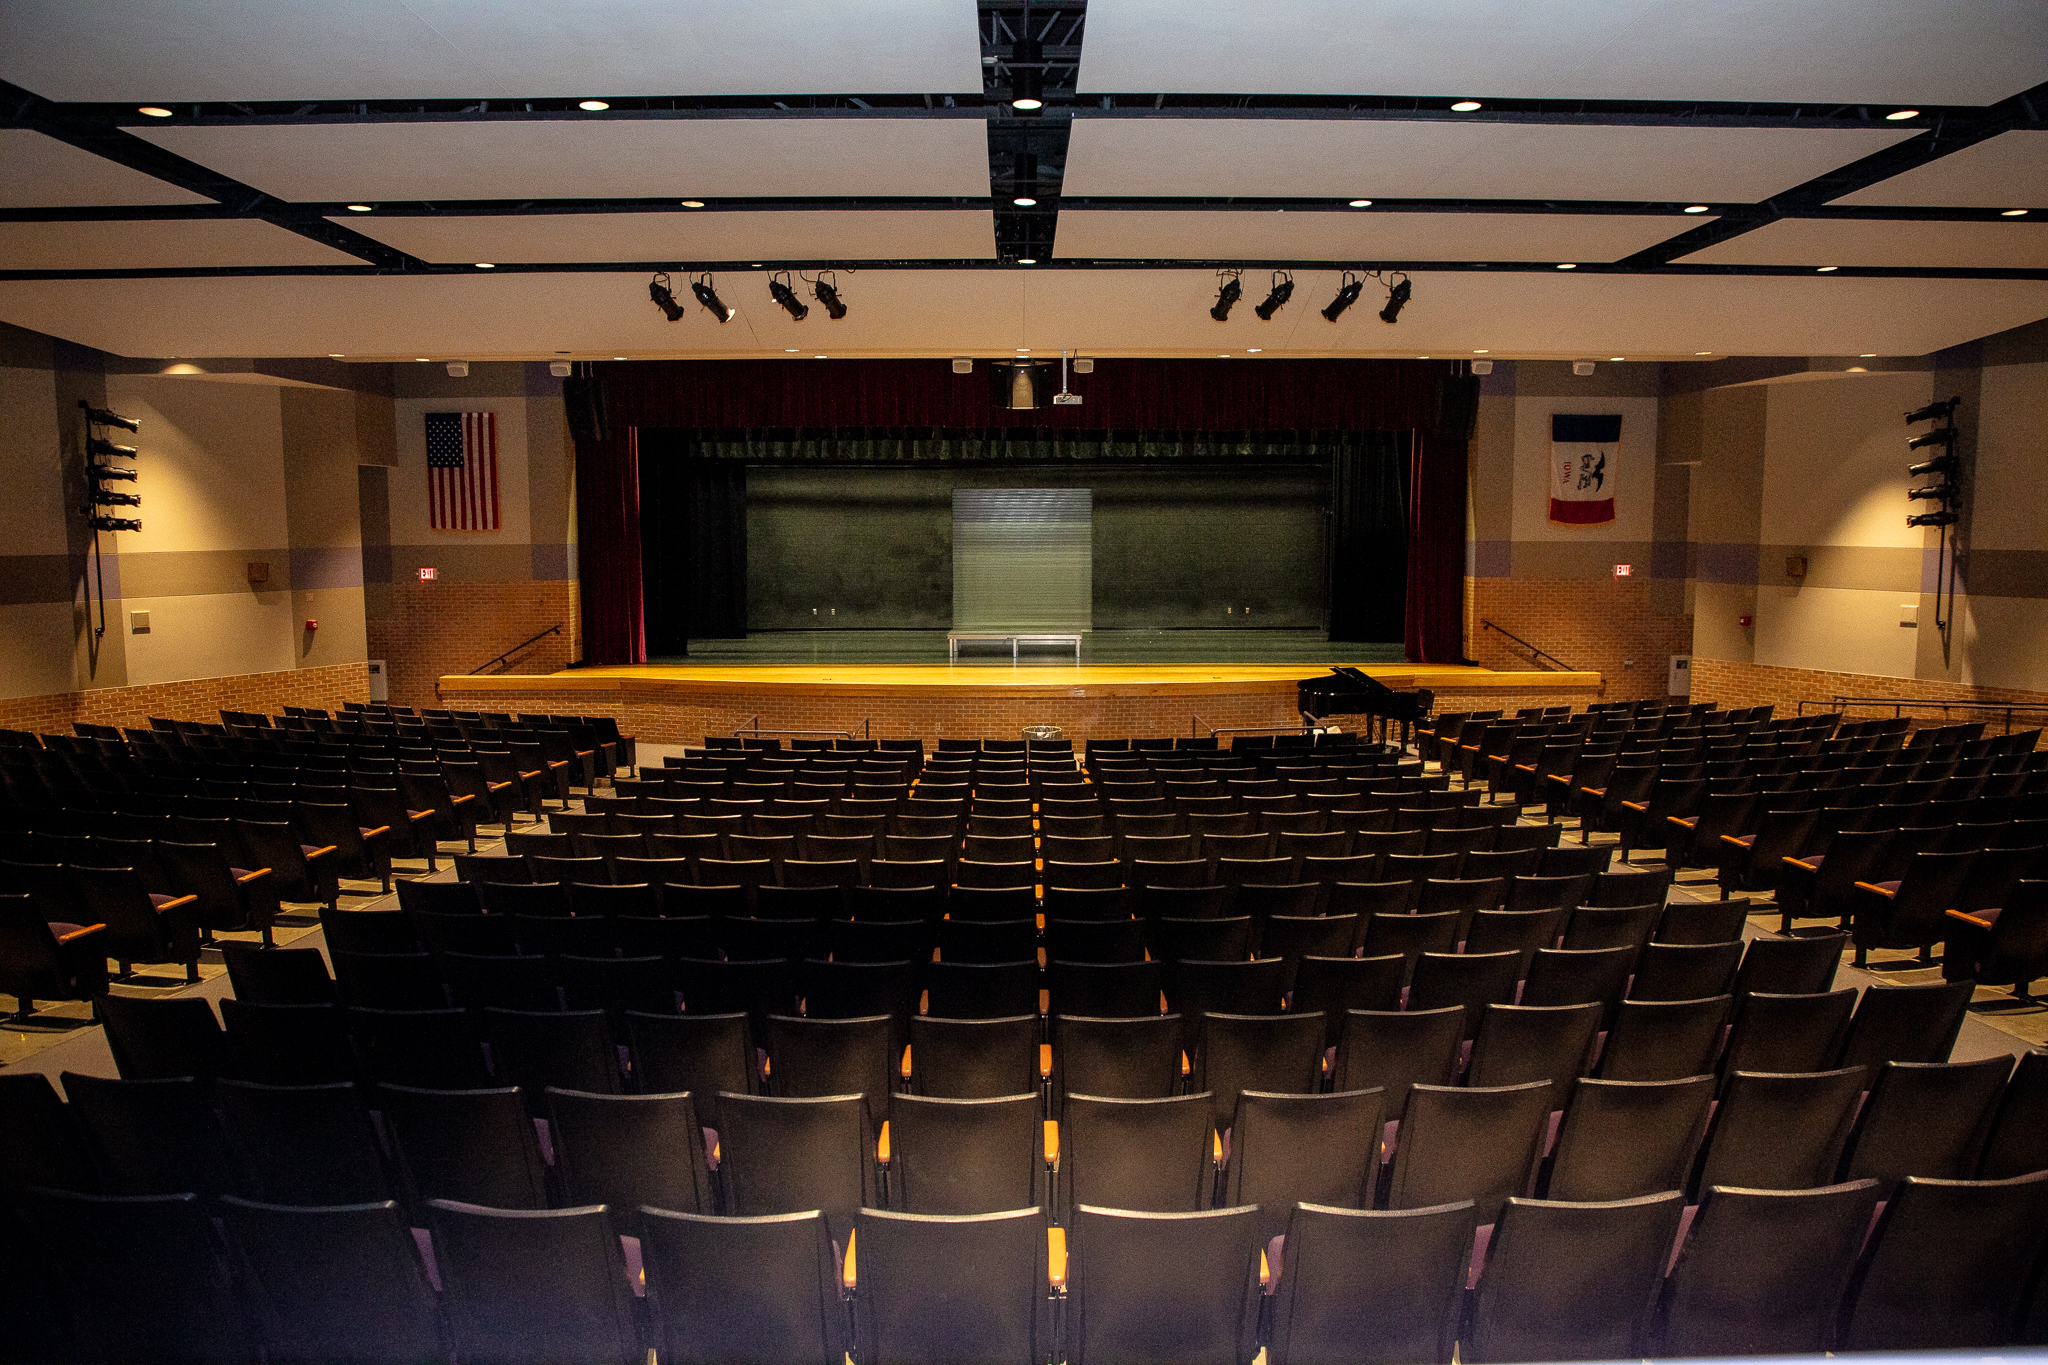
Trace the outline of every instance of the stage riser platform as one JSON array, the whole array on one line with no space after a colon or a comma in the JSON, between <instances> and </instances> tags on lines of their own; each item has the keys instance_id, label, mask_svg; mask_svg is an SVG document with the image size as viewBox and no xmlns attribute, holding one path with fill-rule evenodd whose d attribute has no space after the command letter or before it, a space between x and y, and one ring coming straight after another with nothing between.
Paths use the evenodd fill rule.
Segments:
<instances>
[{"instance_id":1,"label":"stage riser platform","mask_svg":"<svg viewBox=\"0 0 2048 1365\"><path fill-rule=\"evenodd\" d=\"M763 731L849 731L858 738L923 740L930 749L942 738L1016 738L1026 725L1058 725L1077 746L1092 738L1171 738L1242 727L1292 727L1299 723L1294 677L1187 678L1183 669L1021 670L931 670L939 678L882 682L804 680L788 669L758 670L778 678L689 677L685 669L653 668L568 672L542 676L443 677L439 686L441 706L458 710L614 716L626 732L655 745L695 744L758 723ZM1506 709L1534 705L1584 704L1599 698L1599 675L1496 674L1478 670L1447 670L1464 686L1447 687L1452 678L1379 665L1370 670L1394 687L1435 686L1439 710ZM1363 717L1330 717L1330 723L1363 729ZM1315 676L1314 667L1300 667L1295 677ZM1271 674L1288 669L1241 670Z\"/></svg>"}]
</instances>

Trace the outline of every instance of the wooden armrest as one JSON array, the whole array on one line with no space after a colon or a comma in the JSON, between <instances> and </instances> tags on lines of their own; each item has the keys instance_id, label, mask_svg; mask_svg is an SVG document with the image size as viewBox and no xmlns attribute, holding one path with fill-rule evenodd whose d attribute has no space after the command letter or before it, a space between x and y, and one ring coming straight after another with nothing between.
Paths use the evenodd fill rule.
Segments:
<instances>
[{"instance_id":1,"label":"wooden armrest","mask_svg":"<svg viewBox=\"0 0 2048 1365\"><path fill-rule=\"evenodd\" d=\"M1060 1142L1058 1121L1047 1120L1042 1123L1044 1159L1047 1165L1056 1167L1060 1154Z\"/></svg>"},{"instance_id":2,"label":"wooden armrest","mask_svg":"<svg viewBox=\"0 0 2048 1365\"><path fill-rule=\"evenodd\" d=\"M1993 922L1967 912L1950 909L1944 912L1947 917L1957 919L1987 930L1993 928Z\"/></svg>"},{"instance_id":3,"label":"wooden armrest","mask_svg":"<svg viewBox=\"0 0 2048 1365\"><path fill-rule=\"evenodd\" d=\"M1048 1238L1048 1278L1050 1286L1055 1289L1063 1289L1066 1285L1067 1263L1066 1230L1062 1227L1052 1226L1047 1228Z\"/></svg>"},{"instance_id":4,"label":"wooden armrest","mask_svg":"<svg viewBox=\"0 0 2048 1365\"><path fill-rule=\"evenodd\" d=\"M1723 835L1719 837L1722 842L1742 848L1748 848L1752 846L1753 836L1743 836Z\"/></svg>"},{"instance_id":5,"label":"wooden armrest","mask_svg":"<svg viewBox=\"0 0 2048 1365\"><path fill-rule=\"evenodd\" d=\"M543 775L543 770L521 770L518 775L523 779L528 779L537 778Z\"/></svg>"},{"instance_id":6,"label":"wooden armrest","mask_svg":"<svg viewBox=\"0 0 2048 1365\"><path fill-rule=\"evenodd\" d=\"M237 883L245 885L273 876L273 868L265 867L248 871L236 877Z\"/></svg>"},{"instance_id":7,"label":"wooden armrest","mask_svg":"<svg viewBox=\"0 0 2048 1365\"><path fill-rule=\"evenodd\" d=\"M458 806L472 801L476 799L475 794L471 793L456 795L451 795L451 806Z\"/></svg>"},{"instance_id":8,"label":"wooden armrest","mask_svg":"<svg viewBox=\"0 0 2048 1365\"><path fill-rule=\"evenodd\" d=\"M902 1054L899 1070L903 1079L908 1080L912 1074L912 1053L910 1045L906 1045Z\"/></svg>"},{"instance_id":9,"label":"wooden armrest","mask_svg":"<svg viewBox=\"0 0 2048 1365\"><path fill-rule=\"evenodd\" d=\"M1686 829L1690 830L1696 827L1698 817L1688 817L1668 816L1667 820Z\"/></svg>"},{"instance_id":10,"label":"wooden armrest","mask_svg":"<svg viewBox=\"0 0 2048 1365\"><path fill-rule=\"evenodd\" d=\"M338 853L338 847L330 845L317 848L311 852L303 855L306 861L310 863L319 858Z\"/></svg>"},{"instance_id":11,"label":"wooden armrest","mask_svg":"<svg viewBox=\"0 0 2048 1365\"><path fill-rule=\"evenodd\" d=\"M889 1121L885 1119L880 1128L877 1143L876 1158L878 1162L887 1165L890 1161L890 1128Z\"/></svg>"},{"instance_id":12,"label":"wooden armrest","mask_svg":"<svg viewBox=\"0 0 2048 1365\"><path fill-rule=\"evenodd\" d=\"M1580 790L1582 794L1595 797L1604 797L1607 789L1604 787L1581 787Z\"/></svg>"},{"instance_id":13,"label":"wooden armrest","mask_svg":"<svg viewBox=\"0 0 2048 1365\"><path fill-rule=\"evenodd\" d=\"M1270 1286L1272 1275L1266 1248L1261 1248L1259 1255L1259 1281L1263 1289Z\"/></svg>"},{"instance_id":14,"label":"wooden armrest","mask_svg":"<svg viewBox=\"0 0 2048 1365\"><path fill-rule=\"evenodd\" d=\"M842 1270L842 1282L844 1290L849 1293L855 1291L857 1287L856 1248L857 1229L849 1229L847 1245Z\"/></svg>"},{"instance_id":15,"label":"wooden armrest","mask_svg":"<svg viewBox=\"0 0 2048 1365\"><path fill-rule=\"evenodd\" d=\"M513 785L510 781L506 781L487 782L487 789L494 792L507 789Z\"/></svg>"},{"instance_id":16,"label":"wooden armrest","mask_svg":"<svg viewBox=\"0 0 2048 1365\"><path fill-rule=\"evenodd\" d=\"M1191 1074L1191 1065L1190 1060L1186 1052L1182 1051L1180 1055L1180 1074L1184 1078Z\"/></svg>"},{"instance_id":17,"label":"wooden armrest","mask_svg":"<svg viewBox=\"0 0 2048 1365\"><path fill-rule=\"evenodd\" d=\"M1515 767L1517 771L1535 773L1535 764L1517 764Z\"/></svg>"},{"instance_id":18,"label":"wooden armrest","mask_svg":"<svg viewBox=\"0 0 2048 1365\"><path fill-rule=\"evenodd\" d=\"M161 913L183 908L190 905L196 904L199 898L196 894L188 894L165 902L155 908Z\"/></svg>"},{"instance_id":19,"label":"wooden armrest","mask_svg":"<svg viewBox=\"0 0 2048 1365\"><path fill-rule=\"evenodd\" d=\"M389 834L391 828L387 825L382 825L359 831L360 837L366 840L382 835Z\"/></svg>"},{"instance_id":20,"label":"wooden armrest","mask_svg":"<svg viewBox=\"0 0 2048 1365\"><path fill-rule=\"evenodd\" d=\"M1212 1129L1212 1163L1220 1166L1224 1159L1223 1147L1220 1133Z\"/></svg>"},{"instance_id":21,"label":"wooden armrest","mask_svg":"<svg viewBox=\"0 0 2048 1365\"><path fill-rule=\"evenodd\" d=\"M1050 1077L1052 1070L1052 1050L1049 1043L1040 1043L1039 1048L1039 1076L1042 1081Z\"/></svg>"},{"instance_id":22,"label":"wooden armrest","mask_svg":"<svg viewBox=\"0 0 2048 1365\"><path fill-rule=\"evenodd\" d=\"M1888 899L1896 899L1896 891L1868 882L1858 881L1854 883L1856 889L1878 894Z\"/></svg>"},{"instance_id":23,"label":"wooden armrest","mask_svg":"<svg viewBox=\"0 0 2048 1365\"><path fill-rule=\"evenodd\" d=\"M57 941L61 944L70 942L104 930L106 926L103 922L77 928L70 932L57 936Z\"/></svg>"},{"instance_id":24,"label":"wooden armrest","mask_svg":"<svg viewBox=\"0 0 2048 1365\"><path fill-rule=\"evenodd\" d=\"M407 814L410 821L416 823L420 821L433 818L436 813L433 809L419 810L408 809Z\"/></svg>"},{"instance_id":25,"label":"wooden armrest","mask_svg":"<svg viewBox=\"0 0 2048 1365\"><path fill-rule=\"evenodd\" d=\"M1819 871L1818 864L1794 857L1787 856L1782 859L1783 863L1811 872Z\"/></svg>"}]
</instances>

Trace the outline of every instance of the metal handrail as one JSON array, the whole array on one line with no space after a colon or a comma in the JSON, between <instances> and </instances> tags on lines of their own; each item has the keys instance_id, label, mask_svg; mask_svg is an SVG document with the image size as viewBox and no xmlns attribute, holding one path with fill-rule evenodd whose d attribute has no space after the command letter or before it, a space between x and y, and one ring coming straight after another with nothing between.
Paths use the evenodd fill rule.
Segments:
<instances>
[{"instance_id":1,"label":"metal handrail","mask_svg":"<svg viewBox=\"0 0 2048 1365\"><path fill-rule=\"evenodd\" d=\"M1571 665L1490 621L1482 618L1481 623L1484 627L1502 634L1524 648L1530 651L1532 664L1540 659L1548 659L1564 671L1578 671Z\"/></svg>"},{"instance_id":2,"label":"metal handrail","mask_svg":"<svg viewBox=\"0 0 2048 1365\"><path fill-rule=\"evenodd\" d=\"M2003 716L2004 733L2011 734L2015 713L2037 713L2042 719L2048 719L2048 703L1998 702L1978 702L1931 698L1857 697L1835 694L1828 704L1828 709L1839 711L1848 706L1891 707L1894 718L1904 716L1906 709L1938 711L1945 717L1951 709L1963 711L1981 711ZM1811 704L1820 707L1824 704L1817 700L1802 699L1797 704L1797 714L1804 715L1804 706Z\"/></svg>"},{"instance_id":3,"label":"metal handrail","mask_svg":"<svg viewBox=\"0 0 2048 1365\"><path fill-rule=\"evenodd\" d=\"M507 661L513 655L551 634L559 634L564 628L564 623L558 622L514 646L477 668L469 671L469 676L475 676L499 663Z\"/></svg>"},{"instance_id":4,"label":"metal handrail","mask_svg":"<svg viewBox=\"0 0 2048 1365\"><path fill-rule=\"evenodd\" d=\"M1191 713L1191 737L1199 738L1206 737L1212 738L1221 735L1273 733L1311 733L1315 728L1310 722L1287 725L1220 727L1211 726L1197 714Z\"/></svg>"},{"instance_id":5,"label":"metal handrail","mask_svg":"<svg viewBox=\"0 0 2048 1365\"><path fill-rule=\"evenodd\" d=\"M763 729L760 724L761 717L757 714L747 723L735 729L731 736L737 738L747 734L757 738L767 735L790 737L828 737L855 740L862 737L849 730Z\"/></svg>"}]
</instances>

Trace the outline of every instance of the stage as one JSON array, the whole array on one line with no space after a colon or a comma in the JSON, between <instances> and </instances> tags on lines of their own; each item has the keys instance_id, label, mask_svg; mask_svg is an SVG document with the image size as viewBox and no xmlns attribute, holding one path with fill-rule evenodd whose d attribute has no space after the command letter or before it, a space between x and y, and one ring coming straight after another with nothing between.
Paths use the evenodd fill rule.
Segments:
<instances>
[{"instance_id":1,"label":"stage","mask_svg":"<svg viewBox=\"0 0 2048 1365\"><path fill-rule=\"evenodd\" d=\"M1476 667L1417 665L1330 658L1327 662L1077 664L1055 657L946 664L662 664L568 670L546 675L448 676L438 683L442 706L458 710L612 715L626 731L652 744L693 744L746 729L879 739L1015 738L1025 725L1059 725L1069 739L1194 736L1254 727L1272 730L1298 725L1296 683L1340 664L1352 665L1397 691L1430 688L1439 711L1589 703L1600 698L1602 675L1582 672L1502 672Z\"/></svg>"}]
</instances>

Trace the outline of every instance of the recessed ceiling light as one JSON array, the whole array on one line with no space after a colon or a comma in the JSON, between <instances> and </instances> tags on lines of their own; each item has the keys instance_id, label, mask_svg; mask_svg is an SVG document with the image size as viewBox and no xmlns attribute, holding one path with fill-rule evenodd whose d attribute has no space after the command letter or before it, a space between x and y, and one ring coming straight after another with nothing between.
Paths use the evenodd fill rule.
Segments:
<instances>
[{"instance_id":1,"label":"recessed ceiling light","mask_svg":"<svg viewBox=\"0 0 2048 1365\"><path fill-rule=\"evenodd\" d=\"M1355 208L1360 208L1372 206L1373 201L1369 199L1356 199L1349 201L1348 206Z\"/></svg>"},{"instance_id":2,"label":"recessed ceiling light","mask_svg":"<svg viewBox=\"0 0 2048 1365\"><path fill-rule=\"evenodd\" d=\"M373 206L368 204L350 204L345 207L350 211L361 213L373 212Z\"/></svg>"},{"instance_id":3,"label":"recessed ceiling light","mask_svg":"<svg viewBox=\"0 0 2048 1365\"><path fill-rule=\"evenodd\" d=\"M144 115L155 118L167 118L173 116L173 111L168 108L153 105L139 107L138 112Z\"/></svg>"},{"instance_id":4,"label":"recessed ceiling light","mask_svg":"<svg viewBox=\"0 0 2048 1365\"><path fill-rule=\"evenodd\" d=\"M345 353L328 353L328 358L345 358Z\"/></svg>"},{"instance_id":5,"label":"recessed ceiling light","mask_svg":"<svg viewBox=\"0 0 2048 1365\"><path fill-rule=\"evenodd\" d=\"M1232 357L1227 353L1220 353L1217 358L1222 359L1228 359Z\"/></svg>"},{"instance_id":6,"label":"recessed ceiling light","mask_svg":"<svg viewBox=\"0 0 2048 1365\"><path fill-rule=\"evenodd\" d=\"M416 363L430 363L430 358L426 357L416 357Z\"/></svg>"},{"instance_id":7,"label":"recessed ceiling light","mask_svg":"<svg viewBox=\"0 0 2048 1365\"><path fill-rule=\"evenodd\" d=\"M1014 206L1027 207L1035 206L1038 202L1035 197L1027 196L1015 196L1012 201Z\"/></svg>"},{"instance_id":8,"label":"recessed ceiling light","mask_svg":"<svg viewBox=\"0 0 2048 1365\"><path fill-rule=\"evenodd\" d=\"M1899 121L1919 116L1920 111L1916 109L1902 109L1890 113L1885 116L1888 121Z\"/></svg>"},{"instance_id":9,"label":"recessed ceiling light","mask_svg":"<svg viewBox=\"0 0 2048 1365\"><path fill-rule=\"evenodd\" d=\"M475 268L484 270L495 269L495 263L487 262L475 262Z\"/></svg>"},{"instance_id":10,"label":"recessed ceiling light","mask_svg":"<svg viewBox=\"0 0 2048 1365\"><path fill-rule=\"evenodd\" d=\"M1247 348L1247 354L1256 354L1262 352L1263 348Z\"/></svg>"},{"instance_id":11,"label":"recessed ceiling light","mask_svg":"<svg viewBox=\"0 0 2048 1365\"><path fill-rule=\"evenodd\" d=\"M1625 360L1625 357L1621 356L1610 357L1610 362L1620 362Z\"/></svg>"},{"instance_id":12,"label":"recessed ceiling light","mask_svg":"<svg viewBox=\"0 0 2048 1365\"><path fill-rule=\"evenodd\" d=\"M2021 207L2020 209L2011 209L2003 211L2000 216L2010 217L2026 216L2030 211Z\"/></svg>"},{"instance_id":13,"label":"recessed ceiling light","mask_svg":"<svg viewBox=\"0 0 2048 1365\"><path fill-rule=\"evenodd\" d=\"M1028 354L1032 348L1021 348L1015 348L1017 354Z\"/></svg>"},{"instance_id":14,"label":"recessed ceiling light","mask_svg":"<svg viewBox=\"0 0 2048 1365\"><path fill-rule=\"evenodd\" d=\"M682 207L695 209L705 207L704 201L689 199L679 201Z\"/></svg>"},{"instance_id":15,"label":"recessed ceiling light","mask_svg":"<svg viewBox=\"0 0 2048 1365\"><path fill-rule=\"evenodd\" d=\"M785 348L785 353L799 353L799 348Z\"/></svg>"},{"instance_id":16,"label":"recessed ceiling light","mask_svg":"<svg viewBox=\"0 0 2048 1365\"><path fill-rule=\"evenodd\" d=\"M1024 265L1034 265L1038 263L1038 258L1030 257L1019 257L1018 263Z\"/></svg>"},{"instance_id":17,"label":"recessed ceiling light","mask_svg":"<svg viewBox=\"0 0 2048 1365\"><path fill-rule=\"evenodd\" d=\"M1858 358L1876 358L1876 353L1862 353Z\"/></svg>"},{"instance_id":18,"label":"recessed ceiling light","mask_svg":"<svg viewBox=\"0 0 2048 1365\"><path fill-rule=\"evenodd\" d=\"M1426 360L1432 358L1428 355L1421 355L1416 358Z\"/></svg>"},{"instance_id":19,"label":"recessed ceiling light","mask_svg":"<svg viewBox=\"0 0 2048 1365\"><path fill-rule=\"evenodd\" d=\"M608 110L610 106L606 100L590 99L579 102L578 108L584 111L597 112Z\"/></svg>"},{"instance_id":20,"label":"recessed ceiling light","mask_svg":"<svg viewBox=\"0 0 2048 1365\"><path fill-rule=\"evenodd\" d=\"M1491 353L1487 350L1481 349L1473 351L1473 354L1485 355Z\"/></svg>"},{"instance_id":21,"label":"recessed ceiling light","mask_svg":"<svg viewBox=\"0 0 2048 1365\"><path fill-rule=\"evenodd\" d=\"M1482 108L1481 102L1474 100L1462 100L1453 103L1450 107L1453 112L1473 112Z\"/></svg>"},{"instance_id":22,"label":"recessed ceiling light","mask_svg":"<svg viewBox=\"0 0 2048 1365\"><path fill-rule=\"evenodd\" d=\"M1714 354L1709 351L1695 352L1695 356L1706 356Z\"/></svg>"},{"instance_id":23,"label":"recessed ceiling light","mask_svg":"<svg viewBox=\"0 0 2048 1365\"><path fill-rule=\"evenodd\" d=\"M828 356L823 354L814 355L814 360L823 360L828 359Z\"/></svg>"},{"instance_id":24,"label":"recessed ceiling light","mask_svg":"<svg viewBox=\"0 0 2048 1365\"><path fill-rule=\"evenodd\" d=\"M1818 273L1831 273L1837 270L1839 267L1830 265L1816 268Z\"/></svg>"},{"instance_id":25,"label":"recessed ceiling light","mask_svg":"<svg viewBox=\"0 0 2048 1365\"><path fill-rule=\"evenodd\" d=\"M1559 263L1556 268L1562 270L1572 270L1577 268L1577 263Z\"/></svg>"},{"instance_id":26,"label":"recessed ceiling light","mask_svg":"<svg viewBox=\"0 0 2048 1365\"><path fill-rule=\"evenodd\" d=\"M1043 100L1027 96L1013 99L1011 103L1014 108L1021 110L1037 110L1043 108Z\"/></svg>"},{"instance_id":27,"label":"recessed ceiling light","mask_svg":"<svg viewBox=\"0 0 2048 1365\"><path fill-rule=\"evenodd\" d=\"M1709 212L1709 205L1691 205L1686 207L1681 211L1687 214L1699 214Z\"/></svg>"},{"instance_id":28,"label":"recessed ceiling light","mask_svg":"<svg viewBox=\"0 0 2048 1365\"><path fill-rule=\"evenodd\" d=\"M623 361L628 358L624 356L614 356L612 360L619 361Z\"/></svg>"}]
</instances>

